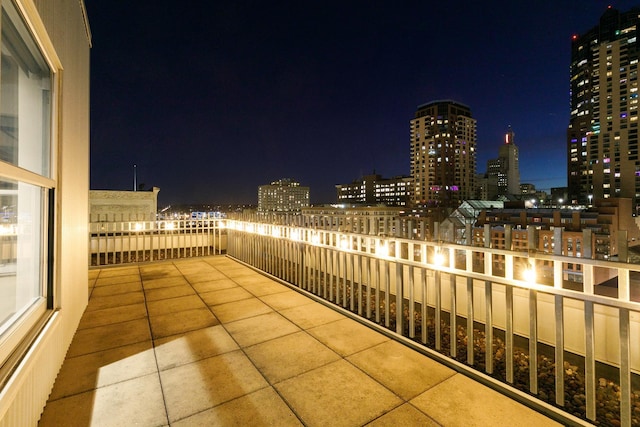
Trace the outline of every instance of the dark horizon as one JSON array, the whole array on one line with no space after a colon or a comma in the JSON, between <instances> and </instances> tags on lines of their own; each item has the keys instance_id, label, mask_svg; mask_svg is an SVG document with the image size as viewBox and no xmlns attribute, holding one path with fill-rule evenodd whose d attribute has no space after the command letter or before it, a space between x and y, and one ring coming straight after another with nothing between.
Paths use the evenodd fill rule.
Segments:
<instances>
[{"instance_id":1,"label":"dark horizon","mask_svg":"<svg viewBox=\"0 0 640 427\"><path fill-rule=\"evenodd\" d=\"M504 1L462 4L404 2L389 8L384 2L325 2L320 5L286 1L260 5L243 2L194 2L185 7L165 0L127 3L85 0L93 38L91 81L91 189L133 190L133 164L137 165L137 183L160 188L159 204L256 204L258 186L282 178L291 178L310 188L312 204L335 202L335 185L348 183L374 171L386 178L409 174L409 123L419 105L438 99L451 99L469 106L478 126L477 173L486 172L486 160L494 158L510 125L520 152L521 183L532 183L540 190L566 186L566 131L569 120L569 71L571 36L594 27L609 4L601 1L542 1L531 5ZM623 12L637 5L630 1L616 1L612 5Z\"/></svg>"}]
</instances>

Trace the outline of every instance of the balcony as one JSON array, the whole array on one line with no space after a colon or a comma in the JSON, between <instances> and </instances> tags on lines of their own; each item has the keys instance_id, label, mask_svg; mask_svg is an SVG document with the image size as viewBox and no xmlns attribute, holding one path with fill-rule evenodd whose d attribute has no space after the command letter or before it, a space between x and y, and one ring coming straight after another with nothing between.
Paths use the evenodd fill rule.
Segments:
<instances>
[{"instance_id":1,"label":"balcony","mask_svg":"<svg viewBox=\"0 0 640 427\"><path fill-rule=\"evenodd\" d=\"M557 424L548 418L370 327L365 319L356 320L345 311L307 293L266 276L230 258L220 255L92 269L89 278L90 299L40 422L40 426L79 425L309 425L356 426L367 425L512 425L516 419L519 425L544 426Z\"/></svg>"},{"instance_id":2,"label":"balcony","mask_svg":"<svg viewBox=\"0 0 640 427\"><path fill-rule=\"evenodd\" d=\"M91 265L155 261L187 262L182 258L228 254L227 260L238 260L260 276L270 278L366 326L399 343L564 424L638 425L640 410L640 346L635 338L640 330L640 266L632 264L452 244L415 238L395 237L394 224L383 222L373 235L356 226L352 233L341 230L338 222L331 220L305 226L299 216L267 221L244 217L204 223L181 222L116 225L114 229L101 224L91 224Z\"/></svg>"}]
</instances>

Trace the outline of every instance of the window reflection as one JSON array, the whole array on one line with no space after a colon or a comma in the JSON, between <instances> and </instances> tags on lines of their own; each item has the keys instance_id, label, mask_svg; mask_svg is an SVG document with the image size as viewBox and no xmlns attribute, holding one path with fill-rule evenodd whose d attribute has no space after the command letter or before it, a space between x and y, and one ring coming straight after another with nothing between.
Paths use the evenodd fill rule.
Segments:
<instances>
[{"instance_id":1,"label":"window reflection","mask_svg":"<svg viewBox=\"0 0 640 427\"><path fill-rule=\"evenodd\" d=\"M48 231L48 193L51 187L51 105L52 71L12 1L2 1L0 24L0 367L12 349L2 345L12 336L7 331L25 324L29 324L38 313L44 313L47 294L46 285L47 260L46 247Z\"/></svg>"},{"instance_id":2,"label":"window reflection","mask_svg":"<svg viewBox=\"0 0 640 427\"><path fill-rule=\"evenodd\" d=\"M26 309L43 296L41 281L42 238L43 226L41 218L42 214L42 190L34 185L3 180L0 183L0 207L1 211L0 224L0 332L3 324L8 324L7 320L19 315Z\"/></svg>"},{"instance_id":3,"label":"window reflection","mask_svg":"<svg viewBox=\"0 0 640 427\"><path fill-rule=\"evenodd\" d=\"M50 120L51 72L45 61L13 7L3 7L1 25L0 94L0 160L13 164L47 177L50 175L49 158Z\"/></svg>"}]
</instances>

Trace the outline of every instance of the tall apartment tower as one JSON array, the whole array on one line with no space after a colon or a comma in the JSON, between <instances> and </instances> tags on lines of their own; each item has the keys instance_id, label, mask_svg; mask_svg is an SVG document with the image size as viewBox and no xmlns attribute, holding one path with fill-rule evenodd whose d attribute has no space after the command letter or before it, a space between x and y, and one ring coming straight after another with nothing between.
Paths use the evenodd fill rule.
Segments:
<instances>
[{"instance_id":1,"label":"tall apartment tower","mask_svg":"<svg viewBox=\"0 0 640 427\"><path fill-rule=\"evenodd\" d=\"M499 147L498 158L487 161L488 189L489 199L493 199L497 196L502 195L516 195L521 194L520 185L519 160L519 151L514 141L515 137L513 130L509 127L503 142Z\"/></svg>"},{"instance_id":2,"label":"tall apartment tower","mask_svg":"<svg viewBox=\"0 0 640 427\"><path fill-rule=\"evenodd\" d=\"M601 17L599 24L583 34L573 36L570 72L570 97L571 109L567 137L568 181L568 197L571 202L585 204L594 199L614 197L631 198L635 207L640 193L640 163L638 155L638 54L637 31L640 21L640 8L634 8L624 14L610 6Z\"/></svg>"},{"instance_id":3,"label":"tall apartment tower","mask_svg":"<svg viewBox=\"0 0 640 427\"><path fill-rule=\"evenodd\" d=\"M471 110L468 106L449 100L439 100L418 106L414 119L410 120L411 156L411 175L414 181L414 205L419 206L458 206L460 202L473 197L476 169L476 120L472 118Z\"/></svg>"}]
</instances>

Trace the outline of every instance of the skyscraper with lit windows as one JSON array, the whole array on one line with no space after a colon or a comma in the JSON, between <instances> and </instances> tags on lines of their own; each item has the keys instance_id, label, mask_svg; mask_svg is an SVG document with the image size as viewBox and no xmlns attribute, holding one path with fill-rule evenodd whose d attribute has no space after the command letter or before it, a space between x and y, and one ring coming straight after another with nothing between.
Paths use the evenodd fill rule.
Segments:
<instances>
[{"instance_id":1,"label":"skyscraper with lit windows","mask_svg":"<svg viewBox=\"0 0 640 427\"><path fill-rule=\"evenodd\" d=\"M572 36L570 74L571 104L570 121L567 134L568 182L568 197L574 203L588 204L593 199L615 197L631 198L636 206L640 192L640 161L638 155L638 54L637 29L640 22L640 8L634 8L624 14L610 6L601 17L599 24L583 34Z\"/></svg>"},{"instance_id":2,"label":"skyscraper with lit windows","mask_svg":"<svg viewBox=\"0 0 640 427\"><path fill-rule=\"evenodd\" d=\"M504 141L499 148L498 158L487 161L488 191L488 198L493 199L500 195L517 195L521 194L520 185L519 160L519 150L515 143L515 134L510 126L505 135Z\"/></svg>"},{"instance_id":3,"label":"skyscraper with lit windows","mask_svg":"<svg viewBox=\"0 0 640 427\"><path fill-rule=\"evenodd\" d=\"M457 206L463 200L472 198L474 188L476 168L476 120L472 117L470 107L451 100L440 100L420 105L410 123L411 155L410 164L412 177L414 181L414 205L419 206Z\"/></svg>"}]
</instances>

